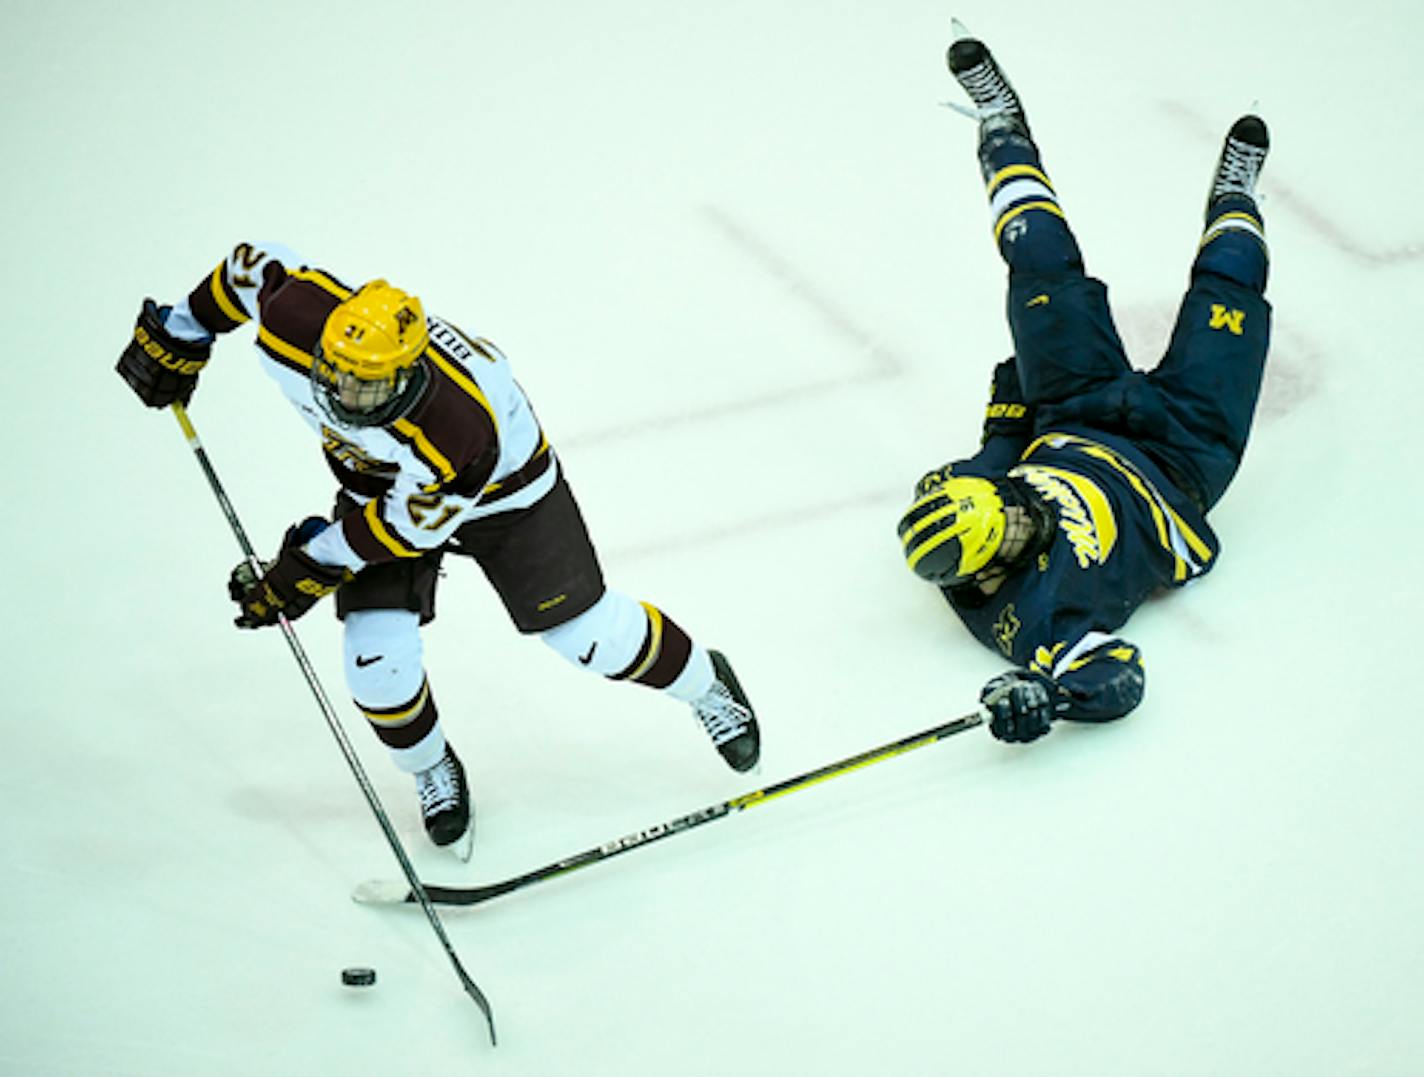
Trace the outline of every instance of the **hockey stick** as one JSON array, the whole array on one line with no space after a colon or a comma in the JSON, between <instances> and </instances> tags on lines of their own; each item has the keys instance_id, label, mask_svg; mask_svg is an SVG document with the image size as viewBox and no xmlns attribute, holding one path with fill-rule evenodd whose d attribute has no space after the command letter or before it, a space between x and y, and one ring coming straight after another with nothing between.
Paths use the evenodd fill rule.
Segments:
<instances>
[{"instance_id":1,"label":"hockey stick","mask_svg":"<svg viewBox=\"0 0 1424 1077\"><path fill-rule=\"evenodd\" d=\"M981 710L938 726L660 824L619 838L521 875L499 882L470 888L426 886L425 897L438 904L464 906L475 905L566 874L747 809L848 772L924 747L983 724L987 715ZM421 899L415 890L393 880L375 880L360 884L353 893L353 900L363 904L392 904L413 903Z\"/></svg>"},{"instance_id":2,"label":"hockey stick","mask_svg":"<svg viewBox=\"0 0 1424 1077\"><path fill-rule=\"evenodd\" d=\"M498 1043L491 1005L463 966L405 850L329 700L306 653L289 621L279 613L278 621L289 646L355 779L378 822L409 884L410 900L419 902L466 992L474 1001L486 1018L492 1046ZM173 412L248 563L258 579L263 575L263 568L182 403L176 401L172 406Z\"/></svg>"}]
</instances>

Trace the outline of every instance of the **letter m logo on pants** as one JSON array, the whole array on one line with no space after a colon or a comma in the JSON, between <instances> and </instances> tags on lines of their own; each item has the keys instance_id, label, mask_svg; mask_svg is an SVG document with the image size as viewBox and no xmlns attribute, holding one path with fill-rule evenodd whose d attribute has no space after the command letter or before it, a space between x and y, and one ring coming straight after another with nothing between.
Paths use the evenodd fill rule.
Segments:
<instances>
[{"instance_id":1,"label":"letter m logo on pants","mask_svg":"<svg viewBox=\"0 0 1424 1077\"><path fill-rule=\"evenodd\" d=\"M1214 330L1227 329L1234 335L1243 335L1244 311L1237 309L1229 309L1220 304L1212 304L1210 315L1209 328Z\"/></svg>"}]
</instances>

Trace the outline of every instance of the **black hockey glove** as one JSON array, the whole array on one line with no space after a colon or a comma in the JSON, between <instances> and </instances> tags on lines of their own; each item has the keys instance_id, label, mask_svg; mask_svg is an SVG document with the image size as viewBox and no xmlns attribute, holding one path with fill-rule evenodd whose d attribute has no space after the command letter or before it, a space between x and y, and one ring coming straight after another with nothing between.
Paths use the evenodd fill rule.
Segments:
<instances>
[{"instance_id":1,"label":"black hockey glove","mask_svg":"<svg viewBox=\"0 0 1424 1077\"><path fill-rule=\"evenodd\" d=\"M146 405L153 408L167 407L176 401L187 404L195 389L199 373L209 360L211 343L182 341L171 336L164 327L164 320L170 307L158 307L151 298L145 300L137 320L132 338L118 360L116 370Z\"/></svg>"},{"instance_id":2,"label":"black hockey glove","mask_svg":"<svg viewBox=\"0 0 1424 1077\"><path fill-rule=\"evenodd\" d=\"M1044 674L1023 669L1014 669L991 679L982 689L980 699L991 714L990 731L995 738L1008 742L1027 743L1049 732L1052 720L1067 704L1065 694L1053 680Z\"/></svg>"},{"instance_id":3,"label":"black hockey glove","mask_svg":"<svg viewBox=\"0 0 1424 1077\"><path fill-rule=\"evenodd\" d=\"M1031 438L1033 430L1033 410L1025 401L1017 370L1016 359L1012 356L996 365L992 378L990 400L987 406L982 431L982 442L987 442L990 438L1005 436L1026 440Z\"/></svg>"},{"instance_id":4,"label":"black hockey glove","mask_svg":"<svg viewBox=\"0 0 1424 1077\"><path fill-rule=\"evenodd\" d=\"M259 579L248 561L241 562L233 569L228 582L229 595L242 609L234 622L240 628L258 628L277 624L279 614L293 622L305 613L319 600L351 577L348 571L338 566L321 565L300 548L328 526L324 519L310 517L286 531L281 550L276 560L266 565Z\"/></svg>"}]
</instances>

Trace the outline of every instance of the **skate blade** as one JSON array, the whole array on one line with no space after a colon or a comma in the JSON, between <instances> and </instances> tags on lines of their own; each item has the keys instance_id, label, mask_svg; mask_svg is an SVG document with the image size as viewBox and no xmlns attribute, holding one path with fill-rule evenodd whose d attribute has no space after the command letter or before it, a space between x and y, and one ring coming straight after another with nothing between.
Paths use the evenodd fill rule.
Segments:
<instances>
[{"instance_id":1,"label":"skate blade","mask_svg":"<svg viewBox=\"0 0 1424 1077\"><path fill-rule=\"evenodd\" d=\"M468 863L472 855L474 832L473 822L458 839L445 847L463 863Z\"/></svg>"}]
</instances>

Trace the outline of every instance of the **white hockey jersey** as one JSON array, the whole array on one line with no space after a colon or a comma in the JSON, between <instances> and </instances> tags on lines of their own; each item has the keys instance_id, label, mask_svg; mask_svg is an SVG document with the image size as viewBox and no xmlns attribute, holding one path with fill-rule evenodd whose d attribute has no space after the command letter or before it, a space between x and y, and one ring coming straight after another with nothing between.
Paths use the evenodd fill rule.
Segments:
<instances>
[{"instance_id":1,"label":"white hockey jersey","mask_svg":"<svg viewBox=\"0 0 1424 1077\"><path fill-rule=\"evenodd\" d=\"M557 482L557 463L528 401L502 353L486 339L469 336L439 317L427 316L430 342L420 360L429 374L419 395L400 417L383 426L355 427L339 423L318 405L309 372L329 311L356 291L325 271L306 266L291 250L280 245L242 243L169 314L165 328L179 339L209 339L257 319L256 347L264 367L309 426L320 436L328 465L357 506L305 547L317 561L358 571L369 564L421 555L444 544L461 524L483 516L530 506L544 496Z\"/></svg>"}]
</instances>

